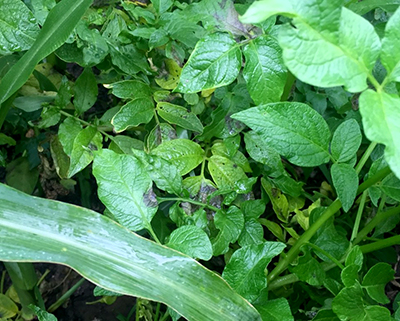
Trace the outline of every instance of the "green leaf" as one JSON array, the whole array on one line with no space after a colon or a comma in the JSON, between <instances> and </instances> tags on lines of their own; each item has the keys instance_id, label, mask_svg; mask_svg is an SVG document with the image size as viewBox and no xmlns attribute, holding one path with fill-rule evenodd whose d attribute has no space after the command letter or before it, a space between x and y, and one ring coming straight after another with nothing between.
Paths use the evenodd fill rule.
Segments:
<instances>
[{"instance_id":1,"label":"green leaf","mask_svg":"<svg viewBox=\"0 0 400 321\"><path fill-rule=\"evenodd\" d=\"M310 167L320 165L328 162L330 158L328 148L330 133L328 126L322 116L306 104L294 102L290 103L278 103L259 106L251 108L233 115L232 118L237 119L243 122L252 129L256 131L265 143L269 145L295 165Z\"/></svg>"},{"instance_id":2,"label":"green leaf","mask_svg":"<svg viewBox=\"0 0 400 321\"><path fill-rule=\"evenodd\" d=\"M362 139L362 135L358 124L355 119L349 119L338 126L334 133L331 144L331 152L333 157L339 162L346 162L350 160L355 155L359 148L361 144Z\"/></svg>"},{"instance_id":3,"label":"green leaf","mask_svg":"<svg viewBox=\"0 0 400 321\"><path fill-rule=\"evenodd\" d=\"M332 310L320 310L317 314L312 320L315 321L340 321L336 315Z\"/></svg>"},{"instance_id":4,"label":"green leaf","mask_svg":"<svg viewBox=\"0 0 400 321\"><path fill-rule=\"evenodd\" d=\"M250 131L244 134L244 140L246 145L246 149L251 158L262 164L268 166L267 170L269 175L274 176L280 176L284 171L283 165L280 157L278 153L268 144L261 138L261 136L254 131Z\"/></svg>"},{"instance_id":5,"label":"green leaf","mask_svg":"<svg viewBox=\"0 0 400 321\"><path fill-rule=\"evenodd\" d=\"M123 154L133 154L132 149L142 150L144 149L144 145L142 141L128 136L122 135L117 135L112 138L112 142L110 143L109 148L115 152Z\"/></svg>"},{"instance_id":6,"label":"green leaf","mask_svg":"<svg viewBox=\"0 0 400 321\"><path fill-rule=\"evenodd\" d=\"M258 23L262 22L270 17L274 15L283 14L290 16L295 16L296 14L294 7L289 0L282 1L278 0L259 0L261 1L256 1L250 6L246 12L240 19L244 23Z\"/></svg>"},{"instance_id":7,"label":"green leaf","mask_svg":"<svg viewBox=\"0 0 400 321\"><path fill-rule=\"evenodd\" d=\"M0 261L7 261L50 262L67 265L78 271L84 277L107 290L160 302L167 304L188 320L209 320L229 321L237 319L247 321L261 321L261 317L252 306L235 292L216 274L208 270L191 258L138 236L107 218L92 211L72 205L43 199L35 198L16 191L4 185L0 185L0 224L2 232L0 236Z\"/></svg>"},{"instance_id":8,"label":"green leaf","mask_svg":"<svg viewBox=\"0 0 400 321\"><path fill-rule=\"evenodd\" d=\"M154 115L154 105L153 101L149 98L143 98L134 99L121 107L120 111L113 117L112 122L116 132L121 132L125 130L131 126L137 126L142 123L148 124Z\"/></svg>"},{"instance_id":9,"label":"green leaf","mask_svg":"<svg viewBox=\"0 0 400 321\"><path fill-rule=\"evenodd\" d=\"M395 50L400 44L400 9L397 9L396 11L386 24L385 32L385 36L382 40L382 49L381 53L380 60L382 64L386 69L388 73L387 78L388 81L400 81L400 54Z\"/></svg>"},{"instance_id":10,"label":"green leaf","mask_svg":"<svg viewBox=\"0 0 400 321\"><path fill-rule=\"evenodd\" d=\"M243 71L243 75L246 81L249 92L256 105L280 101L286 82L287 74L287 70L283 63L282 52L276 40L270 36L261 36L253 40L247 45L244 47L243 52L246 62Z\"/></svg>"},{"instance_id":11,"label":"green leaf","mask_svg":"<svg viewBox=\"0 0 400 321\"><path fill-rule=\"evenodd\" d=\"M354 264L358 266L358 271L360 271L362 267L363 263L363 254L359 246L357 245L352 248L350 252L347 256L345 262L346 266L348 266Z\"/></svg>"},{"instance_id":12,"label":"green leaf","mask_svg":"<svg viewBox=\"0 0 400 321\"><path fill-rule=\"evenodd\" d=\"M358 184L358 176L354 168L347 164L333 164L331 168L332 181L340 201L341 201L343 210L346 212L350 209L354 202L355 198L357 194Z\"/></svg>"},{"instance_id":13,"label":"green leaf","mask_svg":"<svg viewBox=\"0 0 400 321\"><path fill-rule=\"evenodd\" d=\"M18 307L9 297L4 294L0 293L0 316L5 319L14 317L18 312Z\"/></svg>"},{"instance_id":14,"label":"green leaf","mask_svg":"<svg viewBox=\"0 0 400 321\"><path fill-rule=\"evenodd\" d=\"M109 52L109 48L107 43L96 28L91 29L88 24L83 21L81 21L76 28L77 35L79 36L80 42L78 46L82 52L83 66L93 66L100 63L106 57Z\"/></svg>"},{"instance_id":15,"label":"green leaf","mask_svg":"<svg viewBox=\"0 0 400 321\"><path fill-rule=\"evenodd\" d=\"M337 0L322 3L318 0L308 0L306 5L301 2L287 0L277 5L276 10L268 8L277 4L277 0L265 0L256 4L259 10L263 10L265 19L274 14L281 13L293 18L292 22L293 28L289 23L282 27L279 34L279 43L283 50L283 58L286 65L295 76L302 81L315 86L326 87L331 87L344 85L349 92L360 92L367 88L366 79L371 73L380 52L380 40L373 27L367 20L347 9L341 7L344 0ZM245 22L253 22L251 18Z\"/></svg>"},{"instance_id":16,"label":"green leaf","mask_svg":"<svg viewBox=\"0 0 400 321\"><path fill-rule=\"evenodd\" d=\"M349 264L351 265L347 265L341 272L341 279L345 287L349 287L353 286L357 283L359 282L358 277L359 266L355 264Z\"/></svg>"},{"instance_id":17,"label":"green leaf","mask_svg":"<svg viewBox=\"0 0 400 321\"><path fill-rule=\"evenodd\" d=\"M74 91L75 93L73 102L75 107L78 112L78 114L82 114L93 106L97 99L98 91L96 79L91 69L86 67L75 83Z\"/></svg>"},{"instance_id":18,"label":"green leaf","mask_svg":"<svg viewBox=\"0 0 400 321\"><path fill-rule=\"evenodd\" d=\"M125 155L117 154L109 150L104 150L97 153L93 164L93 175L95 176L98 186L98 194L101 201L107 208L118 220L122 225L134 231L137 231L145 228L149 229L151 221L157 210L157 200L152 190L152 182L144 167L141 162L131 155Z\"/></svg>"},{"instance_id":19,"label":"green leaf","mask_svg":"<svg viewBox=\"0 0 400 321\"><path fill-rule=\"evenodd\" d=\"M8 136L3 133L0 133L0 145L5 145L14 146L16 145L16 141L12 138Z\"/></svg>"},{"instance_id":20,"label":"green leaf","mask_svg":"<svg viewBox=\"0 0 400 321\"><path fill-rule=\"evenodd\" d=\"M395 200L400 201L400 181L395 175L391 174L386 177L386 178L382 180L381 184L379 186L384 193Z\"/></svg>"},{"instance_id":21,"label":"green leaf","mask_svg":"<svg viewBox=\"0 0 400 321\"><path fill-rule=\"evenodd\" d=\"M50 54L64 43L70 35L76 25L92 2L92 0L62 0L51 10L34 43L28 51L17 63L13 65L7 73L2 79L0 86L0 105L19 89L28 79L38 62Z\"/></svg>"},{"instance_id":22,"label":"green leaf","mask_svg":"<svg viewBox=\"0 0 400 321\"><path fill-rule=\"evenodd\" d=\"M180 195L182 191L182 179L180 174L176 166L163 158L152 155L152 156L147 155L145 152L137 150L132 150L132 154L143 163L147 172L159 189L163 190L176 195Z\"/></svg>"},{"instance_id":23,"label":"green leaf","mask_svg":"<svg viewBox=\"0 0 400 321\"><path fill-rule=\"evenodd\" d=\"M265 242L261 244L244 247L234 252L224 270L222 276L238 293L251 302L255 300L259 295L261 290L267 286L267 279L264 271L273 258L281 253L286 246L285 244L278 242Z\"/></svg>"},{"instance_id":24,"label":"green leaf","mask_svg":"<svg viewBox=\"0 0 400 321\"><path fill-rule=\"evenodd\" d=\"M92 162L93 158L93 150L97 150L102 148L102 135L98 132L96 128L90 126L78 132L80 133L74 138L72 149L70 156L70 166L68 174L69 178L77 173L82 170Z\"/></svg>"},{"instance_id":25,"label":"green leaf","mask_svg":"<svg viewBox=\"0 0 400 321\"><path fill-rule=\"evenodd\" d=\"M32 304L28 306L36 315L39 321L57 321L57 318L52 314L51 314L44 310Z\"/></svg>"},{"instance_id":26,"label":"green leaf","mask_svg":"<svg viewBox=\"0 0 400 321\"><path fill-rule=\"evenodd\" d=\"M274 321L294 321L288 301L284 298L277 298L279 299L269 300L262 304L255 304L254 306L260 314L263 320Z\"/></svg>"},{"instance_id":27,"label":"green leaf","mask_svg":"<svg viewBox=\"0 0 400 321\"><path fill-rule=\"evenodd\" d=\"M51 92L49 92L49 93L37 96L25 96L17 97L14 101L13 103L15 107L22 110L26 112L32 112L40 109L43 107L43 103L49 103L55 100L55 93Z\"/></svg>"},{"instance_id":28,"label":"green leaf","mask_svg":"<svg viewBox=\"0 0 400 321\"><path fill-rule=\"evenodd\" d=\"M173 2L172 0L151 0L152 4L156 11L159 15L163 14L165 12L172 6Z\"/></svg>"},{"instance_id":29,"label":"green leaf","mask_svg":"<svg viewBox=\"0 0 400 321\"><path fill-rule=\"evenodd\" d=\"M125 80L127 81L122 81L106 85L103 85L107 88L112 89L112 94L119 98L125 99L146 98L151 97L151 89L149 85L143 82L136 80Z\"/></svg>"},{"instance_id":30,"label":"green leaf","mask_svg":"<svg viewBox=\"0 0 400 321\"><path fill-rule=\"evenodd\" d=\"M200 228L196 226L190 225L185 225L174 230L171 234L168 243L165 245L186 254L193 258L197 258L203 260L207 260L211 259L212 255L212 246L210 241L206 233Z\"/></svg>"},{"instance_id":31,"label":"green leaf","mask_svg":"<svg viewBox=\"0 0 400 321\"><path fill-rule=\"evenodd\" d=\"M222 156L214 155L209 158L208 164L208 168L211 175L214 181L219 188L223 190L235 190L238 181L248 179L242 168L227 158Z\"/></svg>"},{"instance_id":32,"label":"green leaf","mask_svg":"<svg viewBox=\"0 0 400 321\"><path fill-rule=\"evenodd\" d=\"M168 122L179 126L185 129L191 130L201 134L203 131L203 126L201 122L196 115L191 112L187 109L183 107L165 102L158 102L157 105L157 111L159 116Z\"/></svg>"},{"instance_id":33,"label":"green leaf","mask_svg":"<svg viewBox=\"0 0 400 321\"><path fill-rule=\"evenodd\" d=\"M181 74L180 81L175 91L186 93L193 93L214 88L228 85L234 81L238 76L242 61L241 52L235 40L229 34L221 33L214 33L208 35L203 39L198 42L188 61L184 67Z\"/></svg>"},{"instance_id":34,"label":"green leaf","mask_svg":"<svg viewBox=\"0 0 400 321\"><path fill-rule=\"evenodd\" d=\"M264 242L264 231L262 225L255 218L251 218L251 219L245 221L245 223L242 231L239 237L238 242L241 247L248 246L256 244L259 244Z\"/></svg>"},{"instance_id":35,"label":"green leaf","mask_svg":"<svg viewBox=\"0 0 400 321\"><path fill-rule=\"evenodd\" d=\"M188 173L199 165L203 161L204 151L198 144L186 139L175 139L163 142L161 145L152 150L152 154L156 155L169 161L177 167L180 174L182 176Z\"/></svg>"},{"instance_id":36,"label":"green leaf","mask_svg":"<svg viewBox=\"0 0 400 321\"><path fill-rule=\"evenodd\" d=\"M33 12L40 25L44 25L43 24L48 15L50 10L56 5L56 1L54 0L31 0L30 3Z\"/></svg>"},{"instance_id":37,"label":"green leaf","mask_svg":"<svg viewBox=\"0 0 400 321\"><path fill-rule=\"evenodd\" d=\"M17 51L23 51L29 49L33 44L38 35L40 29L34 16L32 13L23 2L16 0L0 0L0 5L1 9L0 14L0 55L7 55Z\"/></svg>"},{"instance_id":38,"label":"green leaf","mask_svg":"<svg viewBox=\"0 0 400 321\"><path fill-rule=\"evenodd\" d=\"M366 290L370 297L379 303L386 304L390 302L385 293L385 287L387 283L393 280L395 272L389 264L380 262L376 264L368 271L363 280L362 285Z\"/></svg>"},{"instance_id":39,"label":"green leaf","mask_svg":"<svg viewBox=\"0 0 400 321\"><path fill-rule=\"evenodd\" d=\"M216 212L214 217L214 221L216 228L220 230L218 234L215 238L211 240L213 247L213 255L216 256L223 254L227 252L229 248L229 244L236 242L243 228L244 224L244 219L242 211L235 206L231 206L226 212L222 210Z\"/></svg>"},{"instance_id":40,"label":"green leaf","mask_svg":"<svg viewBox=\"0 0 400 321\"><path fill-rule=\"evenodd\" d=\"M362 116L362 120L366 137L371 141L372 141L386 145L385 152L385 159L396 176L400 178L400 146L397 142L399 141L400 137L399 125L400 121L400 112L397 107L400 105L400 98L396 95L391 95L384 92L376 92L372 90L367 90L361 94L359 99L360 111Z\"/></svg>"},{"instance_id":41,"label":"green leaf","mask_svg":"<svg viewBox=\"0 0 400 321\"><path fill-rule=\"evenodd\" d=\"M173 140L177 138L177 134L176 131L170 124L166 123L161 123L159 124L158 124L152 129L147 137L147 143L146 145L148 150L151 151L155 148L163 143L163 142Z\"/></svg>"},{"instance_id":42,"label":"green leaf","mask_svg":"<svg viewBox=\"0 0 400 321\"><path fill-rule=\"evenodd\" d=\"M13 187L28 194L32 194L37 184L39 176L39 172L37 168L30 168L30 163L26 157L20 157L9 163L6 168L6 175L5 180L8 185Z\"/></svg>"},{"instance_id":43,"label":"green leaf","mask_svg":"<svg viewBox=\"0 0 400 321\"><path fill-rule=\"evenodd\" d=\"M67 117L64 121L59 127L58 136L61 143L65 152L68 156L70 156L73 148L74 141L77 135L81 132L82 128L82 127L79 121L73 118L69 117Z\"/></svg>"},{"instance_id":44,"label":"green leaf","mask_svg":"<svg viewBox=\"0 0 400 321\"><path fill-rule=\"evenodd\" d=\"M70 165L70 160L68 156L64 151L63 147L60 141L58 136L53 136L50 143L50 150L56 171L60 178L64 178L62 179L68 178L68 172Z\"/></svg>"},{"instance_id":45,"label":"green leaf","mask_svg":"<svg viewBox=\"0 0 400 321\"><path fill-rule=\"evenodd\" d=\"M306 249L304 252L304 255L300 256L298 260L298 264L293 268L293 272L300 280L308 283L313 286L321 286L326 276L325 272L318 261L312 256L310 250Z\"/></svg>"},{"instance_id":46,"label":"green leaf","mask_svg":"<svg viewBox=\"0 0 400 321\"><path fill-rule=\"evenodd\" d=\"M360 15L363 15L376 8L380 8L383 10L389 10L394 7L395 8L397 8L400 4L400 0L365 0L356 3L352 3L349 7L351 10Z\"/></svg>"}]
</instances>

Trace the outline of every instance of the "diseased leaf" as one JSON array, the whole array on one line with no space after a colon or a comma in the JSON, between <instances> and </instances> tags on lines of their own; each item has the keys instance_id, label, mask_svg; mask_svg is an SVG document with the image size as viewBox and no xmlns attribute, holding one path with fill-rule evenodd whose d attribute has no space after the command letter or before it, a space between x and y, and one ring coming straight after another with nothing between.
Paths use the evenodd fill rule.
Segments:
<instances>
[{"instance_id":1,"label":"diseased leaf","mask_svg":"<svg viewBox=\"0 0 400 321\"><path fill-rule=\"evenodd\" d=\"M380 304L386 304L390 302L385 293L385 287L387 283L393 280L395 272L389 264L381 262L376 264L368 271L363 280L362 285L366 290L370 297Z\"/></svg>"},{"instance_id":2,"label":"diseased leaf","mask_svg":"<svg viewBox=\"0 0 400 321\"><path fill-rule=\"evenodd\" d=\"M90 68L85 68L81 75L78 78L75 83L74 92L75 90L74 101L74 105L79 114L82 114L93 106L97 99L98 91L96 79L93 73Z\"/></svg>"},{"instance_id":3,"label":"diseased leaf","mask_svg":"<svg viewBox=\"0 0 400 321\"><path fill-rule=\"evenodd\" d=\"M159 116L171 124L175 124L185 129L191 130L201 134L203 131L203 126L201 122L196 115L191 112L185 108L180 106L164 102L158 102L157 105L157 111Z\"/></svg>"},{"instance_id":4,"label":"diseased leaf","mask_svg":"<svg viewBox=\"0 0 400 321\"><path fill-rule=\"evenodd\" d=\"M339 162L346 162L350 160L354 156L358 150L361 144L362 139L362 135L358 124L355 119L351 119L344 122L338 126L334 133L331 144L331 152L333 157Z\"/></svg>"},{"instance_id":5,"label":"diseased leaf","mask_svg":"<svg viewBox=\"0 0 400 321\"><path fill-rule=\"evenodd\" d=\"M270 36L262 36L253 40L247 45L245 46L243 51L246 63L243 71L243 75L246 81L249 92L256 105L270 103L279 101L283 92L286 83L287 71L282 58L282 52L276 40Z\"/></svg>"},{"instance_id":6,"label":"diseased leaf","mask_svg":"<svg viewBox=\"0 0 400 321\"><path fill-rule=\"evenodd\" d=\"M281 253L286 246L285 244L278 242L264 242L262 244L247 246L235 251L223 272L222 276L238 293L251 302L253 302L259 295L261 290L267 286L266 276L264 271L273 258Z\"/></svg>"},{"instance_id":7,"label":"diseased leaf","mask_svg":"<svg viewBox=\"0 0 400 321\"><path fill-rule=\"evenodd\" d=\"M216 184L220 189L225 190L235 190L237 185L238 181L248 179L242 168L227 158L222 156L214 155L209 158L208 164L208 168L213 179Z\"/></svg>"},{"instance_id":8,"label":"diseased leaf","mask_svg":"<svg viewBox=\"0 0 400 321\"><path fill-rule=\"evenodd\" d=\"M10 0L0 0L0 55L7 55L19 51L23 51L29 49L33 44L38 35L40 29L34 16L32 13L22 1Z\"/></svg>"},{"instance_id":9,"label":"diseased leaf","mask_svg":"<svg viewBox=\"0 0 400 321\"><path fill-rule=\"evenodd\" d=\"M78 133L73 142L72 150L70 156L70 166L68 174L69 178L77 173L82 170L92 162L93 158L93 151L98 150L102 148L102 135L98 132L96 128L89 126Z\"/></svg>"},{"instance_id":10,"label":"diseased leaf","mask_svg":"<svg viewBox=\"0 0 400 321\"><path fill-rule=\"evenodd\" d=\"M186 93L195 93L200 91L228 85L234 81L237 77L241 66L241 52L235 40L230 35L223 33L213 33L198 42L188 61L184 67L181 74L180 81L175 91Z\"/></svg>"},{"instance_id":11,"label":"diseased leaf","mask_svg":"<svg viewBox=\"0 0 400 321\"><path fill-rule=\"evenodd\" d=\"M214 217L214 222L216 227L219 231L218 235L212 240L213 251L213 255L216 256L223 254L227 252L229 248L229 244L236 242L243 228L244 224L244 219L242 211L238 208L232 205L226 212L222 210L217 211Z\"/></svg>"},{"instance_id":12,"label":"diseased leaf","mask_svg":"<svg viewBox=\"0 0 400 321\"><path fill-rule=\"evenodd\" d=\"M166 141L154 149L152 150L152 154L156 155L169 161L177 167L179 172L182 176L188 173L199 165L203 160L204 151L198 144L186 139L173 139L175 140Z\"/></svg>"},{"instance_id":13,"label":"diseased leaf","mask_svg":"<svg viewBox=\"0 0 400 321\"><path fill-rule=\"evenodd\" d=\"M251 108L233 115L232 118L237 119L243 122L252 129L269 145L295 165L310 167L320 165L329 161L329 156L328 147L330 136L330 132L327 124L320 114L307 105L295 102L287 103L279 103L269 104Z\"/></svg>"},{"instance_id":14,"label":"diseased leaf","mask_svg":"<svg viewBox=\"0 0 400 321\"><path fill-rule=\"evenodd\" d=\"M358 187L358 176L354 168L347 164L333 164L331 168L332 181L342 205L344 211L347 212L352 206L356 196Z\"/></svg>"},{"instance_id":15,"label":"diseased leaf","mask_svg":"<svg viewBox=\"0 0 400 321\"><path fill-rule=\"evenodd\" d=\"M365 134L369 140L386 145L385 152L385 159L396 176L400 178L400 144L396 143L400 140L400 110L396 107L400 105L400 98L396 95L391 95L384 92L376 92L372 90L367 90L361 94L359 99L360 109Z\"/></svg>"},{"instance_id":16,"label":"diseased leaf","mask_svg":"<svg viewBox=\"0 0 400 321\"><path fill-rule=\"evenodd\" d=\"M93 175L95 176L98 186L98 194L101 201L123 226L135 231L150 227L150 223L157 210L157 201L152 191L152 181L141 162L131 155L120 155L106 149L96 153L93 168Z\"/></svg>"},{"instance_id":17,"label":"diseased leaf","mask_svg":"<svg viewBox=\"0 0 400 321\"><path fill-rule=\"evenodd\" d=\"M209 260L212 256L212 246L210 241L206 233L200 228L196 226L190 225L186 225L176 229L172 232L166 245L167 246L174 249L186 254L193 258L197 258L203 260Z\"/></svg>"},{"instance_id":18,"label":"diseased leaf","mask_svg":"<svg viewBox=\"0 0 400 321\"><path fill-rule=\"evenodd\" d=\"M154 114L154 105L151 99L147 98L141 97L132 100L123 106L121 108L119 112L113 117L112 122L117 133L125 130L131 126L137 126L142 123L148 123L153 118Z\"/></svg>"}]
</instances>

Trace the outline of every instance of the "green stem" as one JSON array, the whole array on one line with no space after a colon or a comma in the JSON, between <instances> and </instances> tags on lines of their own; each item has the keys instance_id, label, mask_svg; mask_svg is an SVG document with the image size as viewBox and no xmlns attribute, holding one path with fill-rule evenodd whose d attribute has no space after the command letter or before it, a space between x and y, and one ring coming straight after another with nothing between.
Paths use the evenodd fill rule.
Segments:
<instances>
[{"instance_id":1,"label":"green stem","mask_svg":"<svg viewBox=\"0 0 400 321\"><path fill-rule=\"evenodd\" d=\"M365 190L362 195L359 207L358 208L357 214L351 237L350 242L354 242L353 241L356 237L358 232L361 220L362 215L363 213L366 200L368 192L368 190Z\"/></svg>"},{"instance_id":2,"label":"green stem","mask_svg":"<svg viewBox=\"0 0 400 321\"><path fill-rule=\"evenodd\" d=\"M154 231L154 230L150 224L149 222L149 224L146 228L147 230L150 234L156 243L161 244L162 244L158 238L155 232Z\"/></svg>"},{"instance_id":3,"label":"green stem","mask_svg":"<svg viewBox=\"0 0 400 321\"><path fill-rule=\"evenodd\" d=\"M357 174L359 174L373 151L377 145L377 143L375 142L371 142L369 146L359 161L355 168Z\"/></svg>"},{"instance_id":4,"label":"green stem","mask_svg":"<svg viewBox=\"0 0 400 321\"><path fill-rule=\"evenodd\" d=\"M160 302L157 302L156 311L154 318L155 321L159 321L160 310L161 306Z\"/></svg>"},{"instance_id":5,"label":"green stem","mask_svg":"<svg viewBox=\"0 0 400 321\"><path fill-rule=\"evenodd\" d=\"M164 197L159 197L158 199L157 197L158 203L160 203L170 201L177 201L186 202L203 207L207 207L207 208L212 210L215 211L215 212L220 210L220 209L211 205L207 204L197 201L190 199L182 198L178 197L174 197L168 198L170 197L162 198Z\"/></svg>"},{"instance_id":6,"label":"green stem","mask_svg":"<svg viewBox=\"0 0 400 321\"><path fill-rule=\"evenodd\" d=\"M289 251L286 256L279 261L277 265L274 269L268 276L268 282L270 282L276 278L287 268L289 264L295 260L299 253L302 246L310 240L322 225L340 209L342 205L337 198L325 211L322 215L297 241ZM388 166L377 173L359 186L357 193L358 195L368 188L376 183L385 177L391 172Z\"/></svg>"},{"instance_id":7,"label":"green stem","mask_svg":"<svg viewBox=\"0 0 400 321\"><path fill-rule=\"evenodd\" d=\"M4 102L2 103L0 103L0 131L1 129L3 124L6 118L8 113L12 106L12 104L14 100L17 95L17 93L14 93L13 95Z\"/></svg>"},{"instance_id":8,"label":"green stem","mask_svg":"<svg viewBox=\"0 0 400 321\"><path fill-rule=\"evenodd\" d=\"M359 232L353 243L353 244L357 244L363 240L368 234L370 232L379 224L384 221L395 215L399 214L400 212L400 206L396 207L384 212L378 212L374 218Z\"/></svg>"},{"instance_id":9,"label":"green stem","mask_svg":"<svg viewBox=\"0 0 400 321\"><path fill-rule=\"evenodd\" d=\"M400 235L395 236L365 245L360 246L361 251L365 254L368 253L375 251L380 250L387 247L400 244Z\"/></svg>"},{"instance_id":10,"label":"green stem","mask_svg":"<svg viewBox=\"0 0 400 321\"><path fill-rule=\"evenodd\" d=\"M365 254L395 245L400 244L400 235L395 236L390 238L371 243L366 245L360 246L360 249L364 255ZM291 284L299 281L299 278L294 274L290 274L280 277L268 284L268 290L274 290L283 286ZM328 271L337 266L335 263L327 263L323 262L325 263L321 263L321 267L322 267L324 271ZM345 261L345 257L339 261L342 263Z\"/></svg>"},{"instance_id":11,"label":"green stem","mask_svg":"<svg viewBox=\"0 0 400 321\"><path fill-rule=\"evenodd\" d=\"M4 284L6 272L5 269L2 273L0 284L0 294L3 294L4 290Z\"/></svg>"},{"instance_id":12,"label":"green stem","mask_svg":"<svg viewBox=\"0 0 400 321\"><path fill-rule=\"evenodd\" d=\"M46 270L40 278L37 283L37 286L39 286L45 278L50 272L49 268L48 270L47 268Z\"/></svg>"},{"instance_id":13,"label":"green stem","mask_svg":"<svg viewBox=\"0 0 400 321\"><path fill-rule=\"evenodd\" d=\"M135 317L135 321L139 321L140 319L140 313L139 315L140 309L139 310L140 306L140 299L138 298L136 298L136 310Z\"/></svg>"},{"instance_id":14,"label":"green stem","mask_svg":"<svg viewBox=\"0 0 400 321\"><path fill-rule=\"evenodd\" d=\"M340 262L340 261L335 258L330 254L326 251L314 244L307 242L306 244L327 257L328 258L334 263L341 269L342 269L346 268Z\"/></svg>"},{"instance_id":15,"label":"green stem","mask_svg":"<svg viewBox=\"0 0 400 321\"><path fill-rule=\"evenodd\" d=\"M86 280L83 278L80 280L66 292L54 303L49 307L47 311L51 313L53 312L58 308L75 292Z\"/></svg>"},{"instance_id":16,"label":"green stem","mask_svg":"<svg viewBox=\"0 0 400 321\"><path fill-rule=\"evenodd\" d=\"M160 321L164 321L167 320L168 316L169 318L169 311L167 310L163 316L160 320Z\"/></svg>"}]
</instances>

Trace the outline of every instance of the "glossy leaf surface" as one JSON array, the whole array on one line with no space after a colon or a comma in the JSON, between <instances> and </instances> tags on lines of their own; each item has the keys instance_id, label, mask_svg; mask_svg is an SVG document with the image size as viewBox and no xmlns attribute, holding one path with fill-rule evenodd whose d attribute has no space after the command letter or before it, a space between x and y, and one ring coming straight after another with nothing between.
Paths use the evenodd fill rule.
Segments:
<instances>
[{"instance_id":1,"label":"glossy leaf surface","mask_svg":"<svg viewBox=\"0 0 400 321\"><path fill-rule=\"evenodd\" d=\"M63 203L32 197L0 184L0 224L2 232L0 236L1 245L0 252L0 260L6 261L50 262L64 264L73 268L86 278L107 290L165 303L189 320L229 320L236 319L252 321L262 319L252 306L236 293L216 274L206 269L194 260L178 252L156 244L133 233L105 217L86 209ZM16 244L15 239L20 240Z\"/></svg>"},{"instance_id":2,"label":"glossy leaf surface","mask_svg":"<svg viewBox=\"0 0 400 321\"><path fill-rule=\"evenodd\" d=\"M346 212L350 209L355 199L357 193L358 183L358 176L354 168L347 164L333 164L331 168L331 172L333 183L344 210Z\"/></svg>"}]
</instances>

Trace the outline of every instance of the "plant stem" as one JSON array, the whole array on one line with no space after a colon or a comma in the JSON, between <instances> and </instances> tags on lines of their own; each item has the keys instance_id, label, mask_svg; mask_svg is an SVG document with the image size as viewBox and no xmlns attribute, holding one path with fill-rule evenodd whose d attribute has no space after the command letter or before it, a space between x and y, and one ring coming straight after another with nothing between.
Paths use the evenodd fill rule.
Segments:
<instances>
[{"instance_id":1,"label":"plant stem","mask_svg":"<svg viewBox=\"0 0 400 321\"><path fill-rule=\"evenodd\" d=\"M5 269L2 273L0 284L0 294L3 294L4 290L4 284L6 272Z\"/></svg>"},{"instance_id":2,"label":"plant stem","mask_svg":"<svg viewBox=\"0 0 400 321\"><path fill-rule=\"evenodd\" d=\"M162 244L158 238L152 227L150 223L149 223L147 227L146 228L147 230L150 234L156 243L161 244Z\"/></svg>"},{"instance_id":3,"label":"plant stem","mask_svg":"<svg viewBox=\"0 0 400 321\"><path fill-rule=\"evenodd\" d=\"M388 247L395 245L400 244L400 235L397 235L395 236L365 245L360 246L361 251L365 254L368 253L382 249Z\"/></svg>"},{"instance_id":4,"label":"plant stem","mask_svg":"<svg viewBox=\"0 0 400 321\"><path fill-rule=\"evenodd\" d=\"M155 321L158 321L159 319L160 310L161 306L160 302L157 302L156 311L154 318Z\"/></svg>"},{"instance_id":5,"label":"plant stem","mask_svg":"<svg viewBox=\"0 0 400 321\"><path fill-rule=\"evenodd\" d=\"M58 308L75 292L86 280L83 278L80 280L66 292L54 303L46 310L51 313L55 311Z\"/></svg>"},{"instance_id":6,"label":"plant stem","mask_svg":"<svg viewBox=\"0 0 400 321\"><path fill-rule=\"evenodd\" d=\"M371 142L369 146L359 161L355 168L357 174L359 174L373 151L377 145L377 143L375 142Z\"/></svg>"},{"instance_id":7,"label":"plant stem","mask_svg":"<svg viewBox=\"0 0 400 321\"><path fill-rule=\"evenodd\" d=\"M37 282L37 286L39 286L41 283L50 272L49 268L48 270L47 268L46 270Z\"/></svg>"},{"instance_id":8,"label":"plant stem","mask_svg":"<svg viewBox=\"0 0 400 321\"><path fill-rule=\"evenodd\" d=\"M354 242L353 241L356 237L358 232L361 220L362 215L363 213L366 200L368 192L368 190L365 190L362 195L359 207L358 208L357 214L351 237L350 242Z\"/></svg>"},{"instance_id":9,"label":"plant stem","mask_svg":"<svg viewBox=\"0 0 400 321\"><path fill-rule=\"evenodd\" d=\"M160 203L168 201L177 201L186 202L203 207L207 207L207 208L212 210L215 211L215 212L220 210L220 209L211 205L206 204L201 202L190 199L183 198L177 197L171 197L173 198L165 197L167 198L161 197L160 197L157 198L159 204Z\"/></svg>"},{"instance_id":10,"label":"plant stem","mask_svg":"<svg viewBox=\"0 0 400 321\"><path fill-rule=\"evenodd\" d=\"M328 258L334 263L341 269L342 269L346 268L340 262L340 261L335 258L330 254L326 251L319 247L314 244L307 242L306 244L327 257Z\"/></svg>"},{"instance_id":11,"label":"plant stem","mask_svg":"<svg viewBox=\"0 0 400 321\"><path fill-rule=\"evenodd\" d=\"M274 269L268 276L268 282L270 282L276 278L287 268L289 264L295 260L298 255L300 251L301 246L308 242L322 225L342 207L341 202L337 198L325 211L322 215L297 241L289 251L284 258L280 260L276 267ZM386 176L391 172L388 166L377 173L359 186L357 193L358 195L368 188L376 183L382 179Z\"/></svg>"},{"instance_id":12,"label":"plant stem","mask_svg":"<svg viewBox=\"0 0 400 321\"><path fill-rule=\"evenodd\" d=\"M368 234L370 232L380 223L386 220L392 216L396 215L400 213L400 206L396 207L384 212L378 212L374 218L359 232L353 243L354 245L357 244L363 240Z\"/></svg>"}]
</instances>

